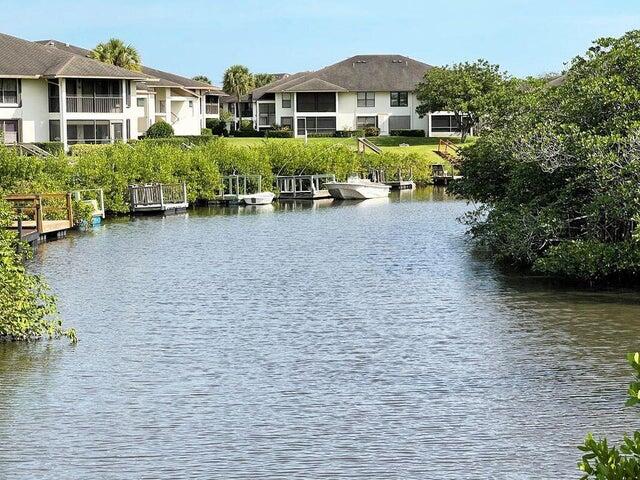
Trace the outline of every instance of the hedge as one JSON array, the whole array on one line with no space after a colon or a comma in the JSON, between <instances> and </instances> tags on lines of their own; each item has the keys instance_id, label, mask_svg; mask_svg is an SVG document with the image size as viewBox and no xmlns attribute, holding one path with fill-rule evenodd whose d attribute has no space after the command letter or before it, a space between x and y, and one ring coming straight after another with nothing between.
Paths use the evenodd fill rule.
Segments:
<instances>
[{"instance_id":1,"label":"hedge","mask_svg":"<svg viewBox=\"0 0 640 480\"><path fill-rule=\"evenodd\" d=\"M364 136L364 130L360 129L356 129L358 130L337 130L334 135L335 137L340 138L362 137Z\"/></svg>"},{"instance_id":2,"label":"hedge","mask_svg":"<svg viewBox=\"0 0 640 480\"><path fill-rule=\"evenodd\" d=\"M265 137L270 138L293 138L293 131L292 131L288 129L270 129L265 132Z\"/></svg>"},{"instance_id":3,"label":"hedge","mask_svg":"<svg viewBox=\"0 0 640 480\"><path fill-rule=\"evenodd\" d=\"M406 130L391 130L390 133L391 136L414 137L425 137L426 135L425 130L419 129L408 129Z\"/></svg>"}]
</instances>

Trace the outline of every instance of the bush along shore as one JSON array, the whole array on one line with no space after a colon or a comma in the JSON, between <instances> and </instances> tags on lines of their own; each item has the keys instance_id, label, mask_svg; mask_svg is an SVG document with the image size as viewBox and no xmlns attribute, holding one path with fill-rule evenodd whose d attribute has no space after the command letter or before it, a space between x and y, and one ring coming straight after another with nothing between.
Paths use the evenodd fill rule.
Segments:
<instances>
[{"instance_id":1,"label":"bush along shore","mask_svg":"<svg viewBox=\"0 0 640 480\"><path fill-rule=\"evenodd\" d=\"M640 72L640 31L632 31L620 38L598 39L586 54L574 59L566 74L553 84L509 81L488 100L495 108L483 118L484 129L477 141L463 149L460 172L465 178L453 187L458 194L481 205L468 219L473 237L499 262L526 268L543 275L591 284L602 283L638 282L640 278L640 237L637 230L640 217Z\"/></svg>"},{"instance_id":2,"label":"bush along shore","mask_svg":"<svg viewBox=\"0 0 640 480\"><path fill-rule=\"evenodd\" d=\"M331 173L342 179L352 173L365 173L370 169L383 169L392 175L400 169L407 175L410 169L417 183L431 182L431 160L420 153L397 153L386 151L379 155L373 154L359 155L354 147L340 143L304 143L288 139L264 139L251 146L235 145L227 139L211 137L189 148L184 147L185 140L174 138L165 139L149 139L128 144L100 145L77 145L72 148L72 154L44 158L19 156L14 150L0 146L0 193L28 193L52 191L67 191L96 188L104 189L106 210L113 214L129 212L127 188L130 184L157 182L163 183L186 182L190 203L212 199L219 191L222 176L234 173L263 175L263 189L274 184L276 175Z\"/></svg>"}]
</instances>

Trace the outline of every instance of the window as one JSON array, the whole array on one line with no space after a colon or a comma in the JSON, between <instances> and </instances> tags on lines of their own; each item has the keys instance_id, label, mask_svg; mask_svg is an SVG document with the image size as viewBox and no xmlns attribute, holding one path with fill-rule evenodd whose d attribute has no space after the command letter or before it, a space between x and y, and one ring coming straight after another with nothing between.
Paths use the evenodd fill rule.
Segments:
<instances>
[{"instance_id":1,"label":"window","mask_svg":"<svg viewBox=\"0 0 640 480\"><path fill-rule=\"evenodd\" d=\"M375 116L358 116L356 121L356 125L358 129L369 127L377 127L377 117Z\"/></svg>"},{"instance_id":2,"label":"window","mask_svg":"<svg viewBox=\"0 0 640 480\"><path fill-rule=\"evenodd\" d=\"M59 85L57 80L50 80L48 83L49 112L55 113L60 111Z\"/></svg>"},{"instance_id":3,"label":"window","mask_svg":"<svg viewBox=\"0 0 640 480\"><path fill-rule=\"evenodd\" d=\"M452 133L460 133L460 127L454 115L431 115L431 132Z\"/></svg>"},{"instance_id":4,"label":"window","mask_svg":"<svg viewBox=\"0 0 640 480\"><path fill-rule=\"evenodd\" d=\"M131 81L125 81L126 83L126 107L131 107L131 90L132 92L131 85Z\"/></svg>"},{"instance_id":5,"label":"window","mask_svg":"<svg viewBox=\"0 0 640 480\"><path fill-rule=\"evenodd\" d=\"M328 134L335 133L336 129L336 117L303 117L298 119L298 134L305 134L305 127L308 134Z\"/></svg>"},{"instance_id":6,"label":"window","mask_svg":"<svg viewBox=\"0 0 640 480\"><path fill-rule=\"evenodd\" d=\"M16 79L0 79L0 104L19 104L19 81Z\"/></svg>"},{"instance_id":7,"label":"window","mask_svg":"<svg viewBox=\"0 0 640 480\"><path fill-rule=\"evenodd\" d=\"M410 116L393 116L393 115L389 117L389 130L410 130Z\"/></svg>"},{"instance_id":8,"label":"window","mask_svg":"<svg viewBox=\"0 0 640 480\"><path fill-rule=\"evenodd\" d=\"M75 121L67 123L67 128L68 144L75 144L81 143L91 144L103 144L111 142L110 133L110 125L109 121Z\"/></svg>"},{"instance_id":9,"label":"window","mask_svg":"<svg viewBox=\"0 0 640 480\"><path fill-rule=\"evenodd\" d=\"M375 107L375 92L357 92L357 107Z\"/></svg>"},{"instance_id":10,"label":"window","mask_svg":"<svg viewBox=\"0 0 640 480\"><path fill-rule=\"evenodd\" d=\"M258 103L259 117L259 126L270 126L276 123L276 108L275 103Z\"/></svg>"},{"instance_id":11,"label":"window","mask_svg":"<svg viewBox=\"0 0 640 480\"><path fill-rule=\"evenodd\" d=\"M291 130L293 130L293 117L281 117L281 127L283 128L287 128Z\"/></svg>"},{"instance_id":12,"label":"window","mask_svg":"<svg viewBox=\"0 0 640 480\"><path fill-rule=\"evenodd\" d=\"M2 139L5 144L16 143L19 141L19 129L18 120L0 120L0 139Z\"/></svg>"},{"instance_id":13,"label":"window","mask_svg":"<svg viewBox=\"0 0 640 480\"><path fill-rule=\"evenodd\" d=\"M408 107L408 92L390 92L390 107Z\"/></svg>"},{"instance_id":14,"label":"window","mask_svg":"<svg viewBox=\"0 0 640 480\"><path fill-rule=\"evenodd\" d=\"M60 125L60 121L58 120L50 120L49 123L49 141L53 142L57 142L61 141Z\"/></svg>"},{"instance_id":15,"label":"window","mask_svg":"<svg viewBox=\"0 0 640 480\"><path fill-rule=\"evenodd\" d=\"M243 118L250 118L253 116L252 103L248 102L241 102L240 105L240 116Z\"/></svg>"},{"instance_id":16,"label":"window","mask_svg":"<svg viewBox=\"0 0 640 480\"><path fill-rule=\"evenodd\" d=\"M145 98L139 97L137 99L137 106L140 107L144 107L145 105Z\"/></svg>"},{"instance_id":17,"label":"window","mask_svg":"<svg viewBox=\"0 0 640 480\"><path fill-rule=\"evenodd\" d=\"M282 93L282 108L291 108L292 104L292 94L290 93Z\"/></svg>"},{"instance_id":18,"label":"window","mask_svg":"<svg viewBox=\"0 0 640 480\"><path fill-rule=\"evenodd\" d=\"M305 92L303 93L298 93L297 98L296 107L298 112L336 112L336 97L334 92L326 93L311 93Z\"/></svg>"},{"instance_id":19,"label":"window","mask_svg":"<svg viewBox=\"0 0 640 480\"><path fill-rule=\"evenodd\" d=\"M131 139L131 121L130 119L126 119L126 139Z\"/></svg>"}]
</instances>

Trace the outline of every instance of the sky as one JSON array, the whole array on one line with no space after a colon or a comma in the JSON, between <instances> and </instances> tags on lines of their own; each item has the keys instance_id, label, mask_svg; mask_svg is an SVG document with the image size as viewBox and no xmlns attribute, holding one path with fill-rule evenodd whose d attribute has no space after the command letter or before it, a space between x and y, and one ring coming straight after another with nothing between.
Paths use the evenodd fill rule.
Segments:
<instances>
[{"instance_id":1,"label":"sky","mask_svg":"<svg viewBox=\"0 0 640 480\"><path fill-rule=\"evenodd\" d=\"M30 40L55 39L87 48L113 37L120 38L136 47L146 65L190 77L199 74L207 75L214 83L220 84L225 68L233 64L244 64L253 72L288 73L318 69L357 54L390 53L403 54L432 65L442 65L485 58L515 76L537 75L562 71L567 61L586 50L594 39L605 36L617 36L640 26L640 0L423 0L186 0L54 0L0 0L2 11L0 18L0 32Z\"/></svg>"}]
</instances>

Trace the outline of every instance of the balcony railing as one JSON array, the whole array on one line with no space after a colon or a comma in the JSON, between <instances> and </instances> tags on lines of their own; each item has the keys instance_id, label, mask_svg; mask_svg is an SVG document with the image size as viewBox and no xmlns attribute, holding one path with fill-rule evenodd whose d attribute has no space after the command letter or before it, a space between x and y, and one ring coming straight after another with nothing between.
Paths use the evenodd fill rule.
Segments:
<instances>
[{"instance_id":1,"label":"balcony railing","mask_svg":"<svg viewBox=\"0 0 640 480\"><path fill-rule=\"evenodd\" d=\"M219 106L216 104L206 104L206 114L218 114L219 112Z\"/></svg>"},{"instance_id":2,"label":"balcony railing","mask_svg":"<svg viewBox=\"0 0 640 480\"><path fill-rule=\"evenodd\" d=\"M67 96L67 112L72 113L123 113L123 99L119 96Z\"/></svg>"}]
</instances>

